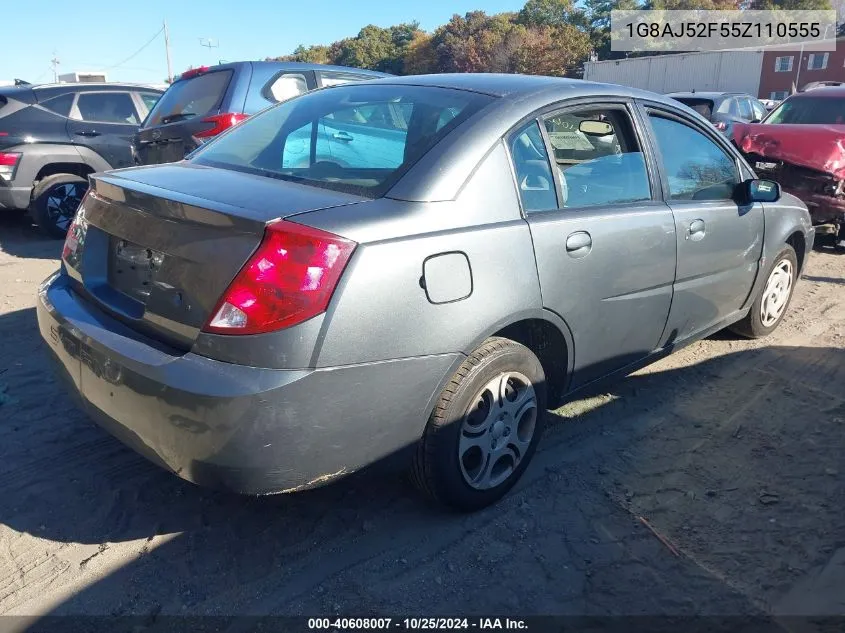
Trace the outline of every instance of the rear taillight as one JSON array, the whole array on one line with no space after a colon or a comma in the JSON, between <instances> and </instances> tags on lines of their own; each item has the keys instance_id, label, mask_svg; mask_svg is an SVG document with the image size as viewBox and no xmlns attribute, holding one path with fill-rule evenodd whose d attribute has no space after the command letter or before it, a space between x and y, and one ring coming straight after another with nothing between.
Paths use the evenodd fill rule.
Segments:
<instances>
[{"instance_id":1,"label":"rear taillight","mask_svg":"<svg viewBox=\"0 0 845 633\"><path fill-rule=\"evenodd\" d=\"M18 153L10 152L0 152L0 180L4 180L11 181L18 163L22 154Z\"/></svg>"},{"instance_id":2,"label":"rear taillight","mask_svg":"<svg viewBox=\"0 0 845 633\"><path fill-rule=\"evenodd\" d=\"M247 262L229 286L218 303L203 331L218 334L255 334L268 332L295 325L322 313L326 310L336 286L356 246L354 242L324 231L285 221L280 221L268 226L260 246Z\"/></svg>"},{"instance_id":3,"label":"rear taillight","mask_svg":"<svg viewBox=\"0 0 845 633\"><path fill-rule=\"evenodd\" d=\"M71 257L76 255L79 243L78 230L79 226L74 218L69 226L66 235L62 253L61 259L66 260Z\"/></svg>"},{"instance_id":4,"label":"rear taillight","mask_svg":"<svg viewBox=\"0 0 845 633\"><path fill-rule=\"evenodd\" d=\"M240 113L225 113L216 115L209 116L202 119L203 122L212 123L214 124L212 128L199 132L193 134L198 138L209 138L217 135L229 128L248 118L248 115Z\"/></svg>"}]
</instances>

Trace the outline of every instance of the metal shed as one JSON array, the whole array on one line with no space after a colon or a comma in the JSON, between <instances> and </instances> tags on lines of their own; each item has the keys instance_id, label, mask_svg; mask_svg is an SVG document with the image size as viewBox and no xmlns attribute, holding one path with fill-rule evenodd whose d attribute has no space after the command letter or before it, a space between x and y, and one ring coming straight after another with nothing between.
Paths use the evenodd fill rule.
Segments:
<instances>
[{"instance_id":1,"label":"metal shed","mask_svg":"<svg viewBox=\"0 0 845 633\"><path fill-rule=\"evenodd\" d=\"M719 91L742 92L757 96L760 82L764 50L733 50L675 54L590 62L585 63L584 79L644 89L659 93L682 91Z\"/></svg>"}]
</instances>

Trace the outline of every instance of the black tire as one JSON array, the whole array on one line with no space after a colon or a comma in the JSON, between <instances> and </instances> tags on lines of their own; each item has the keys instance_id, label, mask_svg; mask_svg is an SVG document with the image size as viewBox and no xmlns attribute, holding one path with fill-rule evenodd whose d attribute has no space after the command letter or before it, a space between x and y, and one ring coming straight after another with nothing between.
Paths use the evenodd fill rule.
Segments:
<instances>
[{"instance_id":1,"label":"black tire","mask_svg":"<svg viewBox=\"0 0 845 633\"><path fill-rule=\"evenodd\" d=\"M58 239L64 238L78 206L88 187L88 181L76 175L70 174L55 174L45 178L38 183L33 190L30 209L34 220L41 232L50 237ZM74 194L69 194L70 190L67 186L73 186Z\"/></svg>"},{"instance_id":2,"label":"black tire","mask_svg":"<svg viewBox=\"0 0 845 633\"><path fill-rule=\"evenodd\" d=\"M532 458L542 433L545 419L547 394L546 381L541 363L528 348L509 339L494 337L487 340L467 358L443 390L430 417L414 457L411 474L412 479L421 492L431 499L457 510L466 512L477 510L492 504L505 495L521 476ZM522 443L528 443L527 449L521 451L521 458L502 482L485 489L472 487L465 476L466 462L459 459L459 450L462 428L470 408L484 399L486 386L506 373L521 374L533 390L536 403L532 434L529 440L523 436ZM512 423L515 429L521 427L523 420L531 426L531 408L527 407ZM516 384L517 390L509 392L516 398L523 386L516 375L507 379L506 387ZM496 437L509 449L517 447L506 438L511 432L507 429L504 440L501 434ZM495 443L494 422L489 427L491 442ZM504 456L493 460L494 466L509 458ZM492 415L481 415L486 419L494 419ZM488 437L487 432L482 432L478 437ZM517 430L511 439L516 439L519 434ZM530 390L524 393L530 398Z\"/></svg>"},{"instance_id":3,"label":"black tire","mask_svg":"<svg viewBox=\"0 0 845 633\"><path fill-rule=\"evenodd\" d=\"M782 249L773 259L772 263L765 273L766 282L752 304L749 314L742 320L731 326L730 330L742 336L750 338L760 338L769 335L779 326L788 310L794 292L795 284L798 278L798 265L796 253L792 247L785 244ZM775 322L767 326L763 322L761 312L766 286L773 271L784 261L788 261L791 265L792 274L791 285L788 298L782 312Z\"/></svg>"}]
</instances>

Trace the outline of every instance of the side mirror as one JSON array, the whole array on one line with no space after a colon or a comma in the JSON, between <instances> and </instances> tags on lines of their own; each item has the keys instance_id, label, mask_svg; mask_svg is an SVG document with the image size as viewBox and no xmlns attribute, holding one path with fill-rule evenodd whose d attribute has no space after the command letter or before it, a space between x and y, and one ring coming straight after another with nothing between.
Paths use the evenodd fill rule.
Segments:
<instances>
[{"instance_id":1,"label":"side mirror","mask_svg":"<svg viewBox=\"0 0 845 633\"><path fill-rule=\"evenodd\" d=\"M740 183L738 194L739 202L743 204L752 204L756 202L767 203L775 202L779 200L781 196L781 187L776 181L757 179L750 179Z\"/></svg>"}]
</instances>

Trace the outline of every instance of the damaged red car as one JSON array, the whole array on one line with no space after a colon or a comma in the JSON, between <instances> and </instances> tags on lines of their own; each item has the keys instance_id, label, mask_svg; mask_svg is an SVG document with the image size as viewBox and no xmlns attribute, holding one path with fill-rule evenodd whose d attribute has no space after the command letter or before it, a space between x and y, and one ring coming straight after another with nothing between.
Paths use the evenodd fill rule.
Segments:
<instances>
[{"instance_id":1,"label":"damaged red car","mask_svg":"<svg viewBox=\"0 0 845 633\"><path fill-rule=\"evenodd\" d=\"M761 177L776 180L783 189L800 198L808 206L814 224L835 224L837 228L837 247L845 250L845 87L826 87L794 95L785 100L760 123L736 123L733 129L733 141Z\"/></svg>"}]
</instances>

